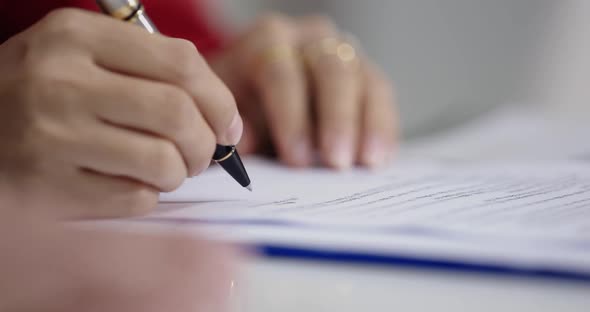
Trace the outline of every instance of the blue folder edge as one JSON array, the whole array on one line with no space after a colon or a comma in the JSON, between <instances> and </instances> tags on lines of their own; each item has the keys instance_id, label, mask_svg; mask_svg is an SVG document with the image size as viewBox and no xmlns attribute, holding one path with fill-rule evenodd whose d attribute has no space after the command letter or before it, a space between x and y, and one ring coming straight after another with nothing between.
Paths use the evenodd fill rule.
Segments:
<instances>
[{"instance_id":1,"label":"blue folder edge","mask_svg":"<svg viewBox=\"0 0 590 312\"><path fill-rule=\"evenodd\" d=\"M481 274L517 278L529 278L551 280L557 280L580 283L590 286L590 272L577 271L564 268L542 267L525 268L508 264L488 263L478 263L439 258L413 256L391 253L375 253L360 251L338 250L324 249L309 247L291 246L287 244L275 244L257 243L255 244L241 244L242 247L259 255L270 258L277 258L324 262L379 266L414 269L441 271L459 273ZM259 221L253 220L246 221L242 220L210 220L186 218L163 218L153 217L132 219L127 221L166 223L178 225L214 224L284 226L299 227L303 225L280 222Z\"/></svg>"},{"instance_id":2,"label":"blue folder edge","mask_svg":"<svg viewBox=\"0 0 590 312\"><path fill-rule=\"evenodd\" d=\"M362 252L350 251L317 249L313 248L283 245L263 244L248 246L259 254L271 258L283 258L312 261L339 263L379 266L414 269L431 270L449 272L481 274L517 278L527 278L557 280L580 283L590 285L590 273L580 272L557 268L523 268L500 264L472 263L443 259L423 258L404 255L388 254L374 254Z\"/></svg>"}]
</instances>

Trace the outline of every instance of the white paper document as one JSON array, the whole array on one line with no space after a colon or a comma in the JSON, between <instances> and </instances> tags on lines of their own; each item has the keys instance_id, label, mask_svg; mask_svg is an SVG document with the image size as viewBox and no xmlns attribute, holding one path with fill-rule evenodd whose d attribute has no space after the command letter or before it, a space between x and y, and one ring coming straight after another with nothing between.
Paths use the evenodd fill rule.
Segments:
<instances>
[{"instance_id":1,"label":"white paper document","mask_svg":"<svg viewBox=\"0 0 590 312\"><path fill-rule=\"evenodd\" d=\"M156 224L162 224L204 231L215 238L243 244L283 246L371 255L392 255L449 261L455 263L484 264L534 272L576 272L590 282L590 161L583 154L590 155L590 146L582 139L590 128L575 127L542 122L531 114L505 113L480 124L470 126L465 130L402 148L399 159L386 168L374 171L356 169L349 172L337 172L326 169L291 170L269 160L251 158L244 160L255 190L251 193L243 189L219 168L213 168L199 177L188 180L178 191L161 195L161 204L153 215L135 221Z\"/></svg>"},{"instance_id":2,"label":"white paper document","mask_svg":"<svg viewBox=\"0 0 590 312\"><path fill-rule=\"evenodd\" d=\"M162 202L156 213L142 221L211 230L210 234L222 239L240 243L285 245L326 250L341 250L373 254L395 254L478 263L504 264L521 268L554 268L590 274L590 166L585 162L556 163L552 162L442 166L433 162L423 163L400 161L381 171L375 172L359 170L340 174L326 169L292 170L262 159L247 159L246 165L255 184L253 193L243 190L220 169L213 169L201 176L190 180L177 192L162 195Z\"/></svg>"},{"instance_id":3,"label":"white paper document","mask_svg":"<svg viewBox=\"0 0 590 312\"><path fill-rule=\"evenodd\" d=\"M348 173L339 173L326 169L302 171L288 169L269 161L254 159L246 162L256 187L253 193L243 190L220 169L214 169L199 178L190 180L176 192L162 195L162 206L156 215L165 216L206 218L213 220L262 220L285 221L315 225L344 225L353 227L370 228L398 225L415 225L469 230L500 235L533 233L550 237L590 238L590 165L583 163L558 164L552 163L526 164L503 164L439 166L400 162L381 172L359 170ZM184 207L177 210L170 207Z\"/></svg>"}]
</instances>

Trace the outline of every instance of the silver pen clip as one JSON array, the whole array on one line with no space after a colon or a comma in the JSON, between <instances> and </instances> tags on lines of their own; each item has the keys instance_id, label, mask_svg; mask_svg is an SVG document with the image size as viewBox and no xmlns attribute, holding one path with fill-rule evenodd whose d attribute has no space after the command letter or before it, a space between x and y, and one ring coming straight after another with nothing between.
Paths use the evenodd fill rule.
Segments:
<instances>
[{"instance_id":1,"label":"silver pen clip","mask_svg":"<svg viewBox=\"0 0 590 312\"><path fill-rule=\"evenodd\" d=\"M103 12L117 19L135 24L145 29L151 33L158 33L158 30L145 12L143 5L139 0L97 0L97 3Z\"/></svg>"}]
</instances>

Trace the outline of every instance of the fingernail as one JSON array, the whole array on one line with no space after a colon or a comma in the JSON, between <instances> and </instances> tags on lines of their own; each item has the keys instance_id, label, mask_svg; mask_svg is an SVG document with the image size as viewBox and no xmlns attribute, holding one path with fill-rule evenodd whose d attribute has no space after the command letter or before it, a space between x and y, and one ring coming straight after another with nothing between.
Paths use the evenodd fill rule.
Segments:
<instances>
[{"instance_id":1,"label":"fingernail","mask_svg":"<svg viewBox=\"0 0 590 312\"><path fill-rule=\"evenodd\" d=\"M236 145L240 140L242 136L243 132L243 121L241 117L238 113L236 113L226 133L226 141L230 144Z\"/></svg>"},{"instance_id":2,"label":"fingernail","mask_svg":"<svg viewBox=\"0 0 590 312\"><path fill-rule=\"evenodd\" d=\"M312 150L311 145L308 139L302 139L293 145L291 155L293 162L297 165L302 166L306 166L310 164L311 160L311 156Z\"/></svg>"},{"instance_id":3,"label":"fingernail","mask_svg":"<svg viewBox=\"0 0 590 312\"><path fill-rule=\"evenodd\" d=\"M353 145L351 140L343 137L337 139L332 142L331 159L332 165L336 168L342 170L350 168L352 166L353 158Z\"/></svg>"},{"instance_id":4,"label":"fingernail","mask_svg":"<svg viewBox=\"0 0 590 312\"><path fill-rule=\"evenodd\" d=\"M371 168L375 168L380 166L384 164L387 157L387 153L386 146L380 138L373 136L370 137L365 140L365 146L363 152L363 160L364 164Z\"/></svg>"}]
</instances>

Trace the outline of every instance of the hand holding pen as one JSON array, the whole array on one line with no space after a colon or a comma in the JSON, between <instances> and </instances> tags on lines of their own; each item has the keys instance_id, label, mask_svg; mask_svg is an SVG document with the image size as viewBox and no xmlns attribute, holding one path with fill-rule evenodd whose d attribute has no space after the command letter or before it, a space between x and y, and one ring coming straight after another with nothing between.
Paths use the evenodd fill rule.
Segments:
<instances>
[{"instance_id":1,"label":"hand holding pen","mask_svg":"<svg viewBox=\"0 0 590 312\"><path fill-rule=\"evenodd\" d=\"M393 87L383 72L364 53L356 38L340 28L327 17L317 15L294 17L276 13L268 13L260 16L250 27L241 30L220 49L211 54L208 60L211 67L227 85L236 97L240 111L244 119L244 136L240 143L240 151L244 153L272 153L285 165L299 167L311 166L320 162L324 165L339 169L347 169L354 165L378 167L387 163L394 148L396 129ZM119 18L139 25L149 30L155 28L146 17L137 0L102 0L103 10ZM146 1L151 13L164 25L170 25L170 18L185 15L181 8L188 10L195 9L191 1L172 0L166 4ZM197 32L190 23L179 21L176 26Z\"/></svg>"},{"instance_id":2,"label":"hand holding pen","mask_svg":"<svg viewBox=\"0 0 590 312\"><path fill-rule=\"evenodd\" d=\"M2 78L0 122L3 146L11 146L0 151L0 188L9 187L16 201L33 209L56 209L64 217L113 217L145 214L156 206L160 192L175 190L188 177L198 174L209 166L218 144L231 146L239 142L242 133L243 123L231 93L212 71L192 43L185 40L153 35L139 27L115 21L111 17L75 9L62 9L54 11L34 26L3 44L0 50L0 67L10 76Z\"/></svg>"},{"instance_id":3,"label":"hand holding pen","mask_svg":"<svg viewBox=\"0 0 590 312\"><path fill-rule=\"evenodd\" d=\"M150 33L158 33L158 29L147 15L143 6L139 0L101 0L97 1L103 12L112 16L122 21L125 21L140 26ZM242 186L252 192L252 185L248 175L239 155L235 145L231 145L217 144L215 151L213 155L213 160L219 164L223 168ZM238 121L243 129L243 123L239 115L235 115L232 125Z\"/></svg>"},{"instance_id":4,"label":"hand holding pen","mask_svg":"<svg viewBox=\"0 0 590 312\"><path fill-rule=\"evenodd\" d=\"M206 62L189 41L149 34L156 31L136 0L125 0L122 8L106 11L125 22L98 14L76 9L55 10L21 33L10 32L11 39L0 46L0 145L7 148L0 149L0 195L35 209L59 209L65 216L86 217L112 217L145 214L156 205L160 192L174 190L188 177L208 168L212 154L244 187L250 183L233 145L240 141L240 151L244 153L276 153L278 160L287 165L302 167L313 165L316 154L324 165L345 170L354 164L374 166L386 163L395 140L395 119L392 86L377 67L330 21L321 17L291 17L273 14L262 17L247 31ZM161 19L184 15L182 0L178 0ZM237 113L236 102L230 91L238 98L243 121ZM27 10L26 5L14 3L11 8ZM142 25L147 31L130 23Z\"/></svg>"}]
</instances>

